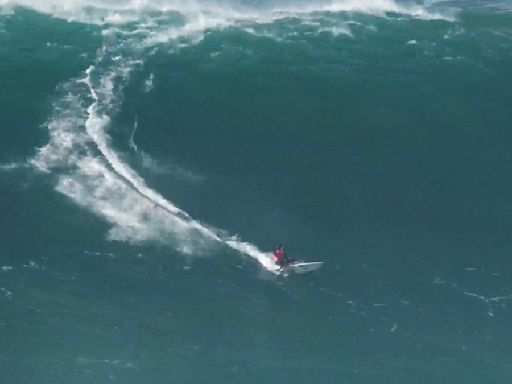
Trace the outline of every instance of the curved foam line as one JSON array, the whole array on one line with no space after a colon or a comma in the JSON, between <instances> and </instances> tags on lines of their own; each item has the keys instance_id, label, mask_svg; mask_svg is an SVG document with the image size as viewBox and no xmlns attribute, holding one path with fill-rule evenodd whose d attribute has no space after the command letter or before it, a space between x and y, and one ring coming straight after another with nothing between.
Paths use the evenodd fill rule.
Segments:
<instances>
[{"instance_id":1,"label":"curved foam line","mask_svg":"<svg viewBox=\"0 0 512 384\"><path fill-rule=\"evenodd\" d=\"M86 132L92 139L106 160L115 172L118 175L127 182L143 196L167 211L189 221L189 225L202 233L206 236L218 241L222 241L214 232L203 226L194 220L185 212L172 204L162 196L146 186L144 180L129 167L121 161L115 152L109 147L107 137L104 129L110 122L109 116L98 114L98 95L93 86L90 77L94 67L92 66L86 70L87 76L84 81L89 87L92 96L95 101L87 109L89 116L85 124Z\"/></svg>"},{"instance_id":2,"label":"curved foam line","mask_svg":"<svg viewBox=\"0 0 512 384\"><path fill-rule=\"evenodd\" d=\"M255 245L235 239L228 239L223 242L227 245L234 249L255 259L263 266L268 270L278 275L279 267L274 263L272 254L263 252L256 247Z\"/></svg>"},{"instance_id":3,"label":"curved foam line","mask_svg":"<svg viewBox=\"0 0 512 384\"><path fill-rule=\"evenodd\" d=\"M92 84L91 77L94 67L90 66L86 72L87 76L84 82L88 85L94 101L88 108L88 113L89 117L85 124L87 133L93 140L104 157L115 172L119 176L130 184L140 194L172 214L178 215L181 220L204 235L212 239L223 243L234 249L255 259L263 266L270 271L277 273L277 269L272 259L272 255L259 250L255 245L232 238L228 239L222 239L214 232L191 218L189 214L176 207L162 196L150 188L148 188L143 180L132 169L122 162L114 151L109 147L107 137L104 130L110 120L107 115L100 116L97 111L99 102L98 95Z\"/></svg>"}]
</instances>

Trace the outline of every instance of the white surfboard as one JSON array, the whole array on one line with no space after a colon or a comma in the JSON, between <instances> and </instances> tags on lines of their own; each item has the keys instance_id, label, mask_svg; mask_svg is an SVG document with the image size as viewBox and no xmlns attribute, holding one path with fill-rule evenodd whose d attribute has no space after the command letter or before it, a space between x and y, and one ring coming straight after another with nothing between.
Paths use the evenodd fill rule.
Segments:
<instances>
[{"instance_id":1,"label":"white surfboard","mask_svg":"<svg viewBox=\"0 0 512 384\"><path fill-rule=\"evenodd\" d=\"M325 262L292 262L291 264L287 265L284 269L285 272L291 272L299 274L309 273L318 269L321 268L324 263Z\"/></svg>"}]
</instances>

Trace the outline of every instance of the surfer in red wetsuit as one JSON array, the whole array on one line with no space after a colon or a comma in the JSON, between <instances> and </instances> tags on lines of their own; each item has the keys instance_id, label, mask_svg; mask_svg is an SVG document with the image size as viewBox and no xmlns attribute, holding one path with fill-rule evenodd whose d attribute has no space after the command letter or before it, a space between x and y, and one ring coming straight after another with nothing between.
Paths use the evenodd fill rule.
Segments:
<instances>
[{"instance_id":1,"label":"surfer in red wetsuit","mask_svg":"<svg viewBox=\"0 0 512 384\"><path fill-rule=\"evenodd\" d=\"M274 252L274 260L276 264L277 265L282 268L288 264L289 262L288 258L285 255L284 251L284 247L281 243Z\"/></svg>"}]
</instances>

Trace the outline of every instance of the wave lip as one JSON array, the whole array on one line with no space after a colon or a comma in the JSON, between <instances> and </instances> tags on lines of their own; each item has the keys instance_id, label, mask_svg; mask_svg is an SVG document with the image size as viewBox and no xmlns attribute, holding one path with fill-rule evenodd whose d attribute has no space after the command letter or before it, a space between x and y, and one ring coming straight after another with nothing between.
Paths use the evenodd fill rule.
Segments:
<instances>
[{"instance_id":1,"label":"wave lip","mask_svg":"<svg viewBox=\"0 0 512 384\"><path fill-rule=\"evenodd\" d=\"M262 6L250 6L246 2L205 0L201 1L161 0L148 1L140 0L109 1L105 0L39 0L35 2L31 0L0 0L0 8L6 13L17 7L23 7L32 9L38 12L69 20L102 25L121 25L131 23L144 23L149 26L160 19L165 19L165 15L179 14L186 20L183 26L185 32L208 28L221 28L247 22L262 23L270 23L280 19L292 17L301 18L317 13L340 13L344 12L359 13L381 16L391 13L403 14L422 19L438 19L453 20L454 16L452 10L440 11L434 11L430 3L419 4L415 2L398 2L394 0L337 0L308 2L297 5L288 3L282 4L266 4Z\"/></svg>"}]
</instances>

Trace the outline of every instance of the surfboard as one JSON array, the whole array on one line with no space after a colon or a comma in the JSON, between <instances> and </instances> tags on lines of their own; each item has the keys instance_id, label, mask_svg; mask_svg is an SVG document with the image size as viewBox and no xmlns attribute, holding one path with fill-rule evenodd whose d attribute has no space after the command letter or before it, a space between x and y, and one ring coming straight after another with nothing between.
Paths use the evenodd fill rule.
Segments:
<instances>
[{"instance_id":1,"label":"surfboard","mask_svg":"<svg viewBox=\"0 0 512 384\"><path fill-rule=\"evenodd\" d=\"M325 262L292 262L292 263L288 265L284 268L285 272L291 272L295 273L300 274L308 273L319 269L320 268L321 268L324 263Z\"/></svg>"}]
</instances>

